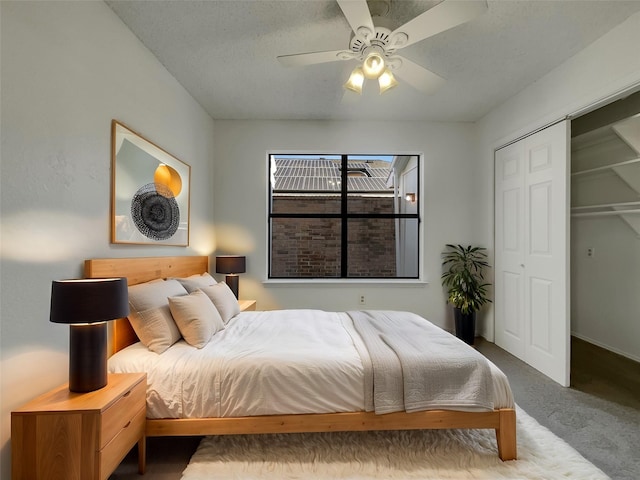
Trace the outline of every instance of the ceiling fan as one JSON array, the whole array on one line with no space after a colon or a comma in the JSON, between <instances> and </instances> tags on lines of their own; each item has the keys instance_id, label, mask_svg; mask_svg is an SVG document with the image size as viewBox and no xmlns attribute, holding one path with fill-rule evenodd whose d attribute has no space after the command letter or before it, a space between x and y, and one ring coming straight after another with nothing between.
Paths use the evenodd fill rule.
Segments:
<instances>
[{"instance_id":1,"label":"ceiling fan","mask_svg":"<svg viewBox=\"0 0 640 480\"><path fill-rule=\"evenodd\" d=\"M393 74L418 90L430 95L445 82L443 78L406 58L397 54L398 50L466 22L484 13L487 9L486 0L445 0L397 28L393 29L388 28L388 19L381 17L379 8L388 11L391 0L376 1L370 0L371 10L367 0L336 0L353 31L352 37L348 49L343 50L312 52L278 56L280 63L285 66L301 66L338 61L356 60L363 63L354 69L349 79L345 84L345 88L361 93L365 78L370 79L378 79L381 94L398 84Z\"/></svg>"}]
</instances>

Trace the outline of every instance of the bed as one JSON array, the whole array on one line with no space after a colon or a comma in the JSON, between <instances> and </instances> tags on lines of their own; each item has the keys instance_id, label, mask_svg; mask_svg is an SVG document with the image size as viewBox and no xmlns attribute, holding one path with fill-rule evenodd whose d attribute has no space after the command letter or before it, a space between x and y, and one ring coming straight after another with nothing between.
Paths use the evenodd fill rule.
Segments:
<instances>
[{"instance_id":1,"label":"bed","mask_svg":"<svg viewBox=\"0 0 640 480\"><path fill-rule=\"evenodd\" d=\"M208 411L198 406L191 406L183 412L164 411L156 408L147 410L146 436L174 436L348 431L461 428L466 429L495 429L499 457L504 461L517 458L515 408L512 398L498 400L494 409L455 408L402 411L380 414L361 407L350 392L361 387L357 385L344 389L343 398L332 399L319 406L309 405L298 407L281 406L281 410L267 410L268 414L262 413L263 402L254 403L254 408L235 409L232 396L221 402L217 410ZM130 287L159 279L193 276L208 271L208 256L183 256L175 257L120 258L116 259L91 259L85 261L85 278L126 277ZM162 358L165 354L147 356L127 318L110 322L110 369L112 360L131 355L137 355L140 370L145 371L148 358ZM232 338L256 323L269 321L276 312L243 312L235 316L223 333ZM195 349L178 342L171 351L177 358L189 358L186 364L194 361L185 355L199 354L208 348ZM328 313L338 329L348 323L343 312ZM294 312L284 310L281 316L302 315L321 315L316 311L304 311ZM492 377L507 379L490 361ZM349 334L356 340L359 335L350 330ZM148 406L155 402L148 395ZM170 360L174 365L180 360ZM243 386L249 385L245 380Z\"/></svg>"}]
</instances>

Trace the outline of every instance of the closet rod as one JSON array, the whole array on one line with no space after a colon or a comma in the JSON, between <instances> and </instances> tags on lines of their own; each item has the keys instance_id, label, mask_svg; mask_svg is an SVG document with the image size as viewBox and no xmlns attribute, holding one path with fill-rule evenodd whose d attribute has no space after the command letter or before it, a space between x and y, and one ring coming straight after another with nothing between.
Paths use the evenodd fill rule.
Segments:
<instances>
[{"instance_id":1,"label":"closet rod","mask_svg":"<svg viewBox=\"0 0 640 480\"><path fill-rule=\"evenodd\" d=\"M571 207L571 211L584 210L598 208L604 208L621 207L637 205L640 205L640 201L635 201L631 202L621 202L617 203L601 204L582 206Z\"/></svg>"},{"instance_id":2,"label":"closet rod","mask_svg":"<svg viewBox=\"0 0 640 480\"><path fill-rule=\"evenodd\" d=\"M611 211L595 212L573 213L572 212L571 217L587 217L606 216L618 215L617 216L628 214L635 214L640 213L640 209L632 209L628 210Z\"/></svg>"}]
</instances>

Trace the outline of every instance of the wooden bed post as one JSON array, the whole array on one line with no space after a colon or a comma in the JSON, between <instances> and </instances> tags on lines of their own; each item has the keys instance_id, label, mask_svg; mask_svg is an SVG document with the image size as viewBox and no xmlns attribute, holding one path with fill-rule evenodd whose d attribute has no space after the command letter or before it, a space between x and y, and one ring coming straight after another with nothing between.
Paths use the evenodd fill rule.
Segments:
<instances>
[{"instance_id":1,"label":"wooden bed post","mask_svg":"<svg viewBox=\"0 0 640 480\"><path fill-rule=\"evenodd\" d=\"M516 416L515 409L500 409L499 421L500 425L496 430L496 434L499 456L502 461L517 460L516 424Z\"/></svg>"}]
</instances>

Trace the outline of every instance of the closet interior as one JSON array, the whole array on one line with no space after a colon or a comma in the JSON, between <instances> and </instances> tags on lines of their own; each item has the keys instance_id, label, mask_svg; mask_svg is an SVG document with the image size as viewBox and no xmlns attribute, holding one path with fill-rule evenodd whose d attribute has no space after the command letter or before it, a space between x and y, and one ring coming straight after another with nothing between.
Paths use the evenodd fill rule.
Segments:
<instances>
[{"instance_id":1,"label":"closet interior","mask_svg":"<svg viewBox=\"0 0 640 480\"><path fill-rule=\"evenodd\" d=\"M606 378L628 384L624 388L637 397L640 385L640 91L572 120L571 127L571 314L572 350L572 384L589 383L589 373L598 371Z\"/></svg>"}]
</instances>

